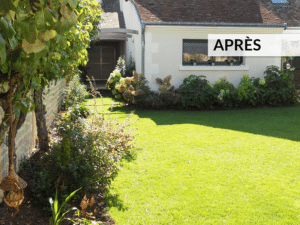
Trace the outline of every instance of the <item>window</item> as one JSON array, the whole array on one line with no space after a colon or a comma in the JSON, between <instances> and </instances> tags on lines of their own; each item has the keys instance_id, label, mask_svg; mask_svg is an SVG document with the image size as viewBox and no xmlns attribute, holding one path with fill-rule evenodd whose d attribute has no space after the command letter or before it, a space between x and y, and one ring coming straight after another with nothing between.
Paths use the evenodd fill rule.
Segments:
<instances>
[{"instance_id":1,"label":"window","mask_svg":"<svg viewBox=\"0 0 300 225\"><path fill-rule=\"evenodd\" d=\"M190 40L184 39L183 42L183 54L182 58L183 60L182 64L185 66L189 66L193 65L193 62L196 61L196 65L198 66L205 65L209 65L211 64L211 60L214 59L215 61L215 65L217 66L224 65L228 65L233 59L233 65L238 65L242 64L243 60L243 57L209 57L208 54L208 41L206 40Z\"/></svg>"}]
</instances>

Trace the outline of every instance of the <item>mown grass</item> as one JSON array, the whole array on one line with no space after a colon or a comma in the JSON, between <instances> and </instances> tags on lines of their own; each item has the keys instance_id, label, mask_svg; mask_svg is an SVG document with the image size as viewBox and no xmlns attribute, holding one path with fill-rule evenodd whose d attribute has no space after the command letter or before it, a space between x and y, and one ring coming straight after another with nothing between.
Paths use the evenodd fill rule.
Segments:
<instances>
[{"instance_id":1,"label":"mown grass","mask_svg":"<svg viewBox=\"0 0 300 225\"><path fill-rule=\"evenodd\" d=\"M134 156L122 162L122 169L106 194L108 203L108 210L117 224L300 224L300 218L300 128L300 105L289 107L267 108L219 111L178 111L136 110L133 119L140 119L133 125L139 129L136 144L137 150ZM112 116L121 119L125 118L133 108L125 107L117 107L112 111ZM113 100L109 97L103 97L106 111ZM91 105L90 99L86 104Z\"/></svg>"}]
</instances>

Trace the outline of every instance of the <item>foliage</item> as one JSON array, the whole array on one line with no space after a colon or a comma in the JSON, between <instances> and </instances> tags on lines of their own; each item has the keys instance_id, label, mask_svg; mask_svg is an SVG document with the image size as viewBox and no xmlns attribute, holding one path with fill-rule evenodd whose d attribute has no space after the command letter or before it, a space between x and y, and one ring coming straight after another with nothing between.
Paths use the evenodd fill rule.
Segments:
<instances>
[{"instance_id":1,"label":"foliage","mask_svg":"<svg viewBox=\"0 0 300 225\"><path fill-rule=\"evenodd\" d=\"M136 76L136 83L133 85L138 94L135 96L134 97L134 102L137 107L152 107L153 103L153 99L159 94L151 90L148 84L148 81L143 74L137 74L135 70L133 73L133 76Z\"/></svg>"},{"instance_id":2,"label":"foliage","mask_svg":"<svg viewBox=\"0 0 300 225\"><path fill-rule=\"evenodd\" d=\"M218 92L213 88L205 78L205 76L201 76L191 75L190 76L184 79L183 84L180 85L177 91L177 92L180 96L179 101L180 106L184 108L194 108L199 109L208 108L212 108L214 104L216 104Z\"/></svg>"},{"instance_id":3,"label":"foliage","mask_svg":"<svg viewBox=\"0 0 300 225\"><path fill-rule=\"evenodd\" d=\"M65 212L60 216L61 213L63 208L70 200L76 193L76 192L80 190L80 188L71 193L64 201L60 207L59 208L59 204L57 194L57 190L56 193L54 203L51 197L49 200L51 206L52 214L53 212L52 218L49 219L50 224L53 225L58 225L66 218L63 218L65 214L69 212L72 209L70 209Z\"/></svg>"},{"instance_id":4,"label":"foliage","mask_svg":"<svg viewBox=\"0 0 300 225\"><path fill-rule=\"evenodd\" d=\"M241 105L251 105L255 106L257 102L256 100L256 96L254 94L255 89L253 85L252 84L253 78L249 78L249 76L250 75L246 74L242 76L240 83L236 89L237 95L238 95L237 99Z\"/></svg>"},{"instance_id":5,"label":"foliage","mask_svg":"<svg viewBox=\"0 0 300 225\"><path fill-rule=\"evenodd\" d=\"M120 80L122 77L122 75L120 71L118 70L114 70L110 75L110 76L107 81L106 85L110 90L114 90L116 85Z\"/></svg>"},{"instance_id":6,"label":"foliage","mask_svg":"<svg viewBox=\"0 0 300 225\"><path fill-rule=\"evenodd\" d=\"M135 103L134 98L134 97L142 93L140 91L136 91L133 86L137 81L138 77L136 73L134 73L132 77L121 77L121 72L120 74L119 70L115 70L110 76L107 82L107 86L112 90L112 94L114 95L116 99L123 99L127 102L131 103Z\"/></svg>"},{"instance_id":7,"label":"foliage","mask_svg":"<svg viewBox=\"0 0 300 225\"><path fill-rule=\"evenodd\" d=\"M73 105L78 102L83 102L85 98L89 95L86 85L81 84L79 75L77 74L73 76L65 91L63 101L65 108L66 109L71 106L75 106Z\"/></svg>"},{"instance_id":8,"label":"foliage","mask_svg":"<svg viewBox=\"0 0 300 225\"><path fill-rule=\"evenodd\" d=\"M145 77L141 74L137 74L136 71L133 71L133 76L131 77L120 78L118 70L112 73L107 83L110 88L111 86L112 93L116 99L123 99L127 102L131 104L135 104L138 106L143 107L162 108L174 106L177 102L179 95L175 93L175 87L170 85L171 75L170 75L163 79L157 78L156 80L159 86L159 92L155 92L151 90ZM115 78L117 73L118 75L117 79Z\"/></svg>"},{"instance_id":9,"label":"foliage","mask_svg":"<svg viewBox=\"0 0 300 225\"><path fill-rule=\"evenodd\" d=\"M101 11L97 1L91 0L86 1L80 0L72 0L60 2L60 0L46 1L38 3L31 0L19 1L5 0L5 4L0 8L0 69L1 77L6 80L14 76L14 83L20 85L18 89L14 94L13 104L23 111L32 110L30 97L26 95L30 89L36 89L45 87L49 81L58 79L78 70L78 65L86 63L87 57L85 50L90 40L90 33L96 33L96 25L99 21Z\"/></svg>"},{"instance_id":10,"label":"foliage","mask_svg":"<svg viewBox=\"0 0 300 225\"><path fill-rule=\"evenodd\" d=\"M72 190L82 187L82 190L76 194L76 200L82 199L84 193L96 191L100 192L106 189L117 174L119 170L118 164L123 156L130 154L131 149L134 148L133 141L134 137L129 127L132 122L129 117L124 123L119 123L109 117L99 114L95 111L86 120L82 117L76 117L77 109L71 109L55 126L56 133L59 138L53 140L51 150L43 156L41 163L42 168L40 173L35 174L32 179L32 185L31 190L35 199L35 203L41 206L46 210L50 208L45 204L47 200L46 196L54 195L55 191L54 185L59 176L62 184L59 188L60 193L59 200L60 201L67 197Z\"/></svg>"},{"instance_id":11,"label":"foliage","mask_svg":"<svg viewBox=\"0 0 300 225\"><path fill-rule=\"evenodd\" d=\"M119 70L121 74L122 77L124 77L126 70L125 56L120 56L117 61L116 67L115 70Z\"/></svg>"},{"instance_id":12,"label":"foliage","mask_svg":"<svg viewBox=\"0 0 300 225\"><path fill-rule=\"evenodd\" d=\"M132 58L131 56L130 59L128 63L127 62L125 69L126 67L124 77L128 77L133 76L133 71L134 71L136 70L135 65L135 63L133 59Z\"/></svg>"},{"instance_id":13,"label":"foliage","mask_svg":"<svg viewBox=\"0 0 300 225\"><path fill-rule=\"evenodd\" d=\"M75 121L76 119L80 117L83 118L87 118L91 113L88 107L82 104L77 104L73 107L69 109L71 110L69 110L67 115L71 121Z\"/></svg>"},{"instance_id":14,"label":"foliage","mask_svg":"<svg viewBox=\"0 0 300 225\"><path fill-rule=\"evenodd\" d=\"M225 76L223 77L218 79L213 86L213 88L220 94L216 97L218 98L218 102L221 107L229 108L236 107L237 103L236 104L236 99L234 93L235 93L235 89L233 85L228 81L227 81Z\"/></svg>"},{"instance_id":15,"label":"foliage","mask_svg":"<svg viewBox=\"0 0 300 225\"><path fill-rule=\"evenodd\" d=\"M159 93L152 94L152 107L159 108L167 108L172 107L176 105L179 98L179 96L176 92L175 94L175 87L171 85L170 81L171 81L172 76L170 75L169 75L163 79L159 78L156 78L156 81L159 86Z\"/></svg>"},{"instance_id":16,"label":"foliage","mask_svg":"<svg viewBox=\"0 0 300 225\"><path fill-rule=\"evenodd\" d=\"M121 77L131 77L133 75L133 71L135 71L135 63L132 58L131 56L130 59L128 63L126 64L125 60L125 56L120 56L117 62L115 70L119 70L121 74Z\"/></svg>"},{"instance_id":17,"label":"foliage","mask_svg":"<svg viewBox=\"0 0 300 225\"><path fill-rule=\"evenodd\" d=\"M266 77L265 75L266 89L268 97L266 101L266 103L274 106L283 105L290 105L296 103L298 98L299 99L297 91L293 83L293 73L294 72L290 71L279 70L279 68L275 66L271 66L266 68L268 69L265 71Z\"/></svg>"}]
</instances>

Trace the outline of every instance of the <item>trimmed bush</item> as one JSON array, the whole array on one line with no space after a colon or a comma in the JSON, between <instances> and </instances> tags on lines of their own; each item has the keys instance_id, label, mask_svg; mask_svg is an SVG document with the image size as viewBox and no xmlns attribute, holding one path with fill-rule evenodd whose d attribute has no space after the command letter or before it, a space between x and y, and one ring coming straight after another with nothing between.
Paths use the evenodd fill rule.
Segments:
<instances>
[{"instance_id":1,"label":"trimmed bush","mask_svg":"<svg viewBox=\"0 0 300 225\"><path fill-rule=\"evenodd\" d=\"M256 106L257 104L257 97L255 94L255 88L252 84L253 80L253 78L249 78L249 76L250 75L246 74L242 76L240 83L236 89L238 104L241 106L251 106L249 105Z\"/></svg>"},{"instance_id":2,"label":"trimmed bush","mask_svg":"<svg viewBox=\"0 0 300 225\"><path fill-rule=\"evenodd\" d=\"M194 108L198 109L213 108L214 105L217 104L217 97L219 93L209 83L205 78L205 76L201 76L191 75L189 77L185 78L182 85L178 88L177 92L180 96L179 101L180 106L184 108L189 108L193 109Z\"/></svg>"},{"instance_id":3,"label":"trimmed bush","mask_svg":"<svg viewBox=\"0 0 300 225\"><path fill-rule=\"evenodd\" d=\"M275 66L269 66L271 67L267 67L267 69L265 72L266 76L265 77L267 96L266 103L270 105L276 106L285 105L290 105L296 103L299 98L298 95L297 91L293 83L293 72L291 71L283 71L279 70L279 68Z\"/></svg>"},{"instance_id":4,"label":"trimmed bush","mask_svg":"<svg viewBox=\"0 0 300 225\"><path fill-rule=\"evenodd\" d=\"M233 84L226 80L226 79L225 75L224 77L218 79L213 86L213 88L220 94L216 97L218 98L218 103L220 107L229 108L236 107L237 105L236 97L235 93L235 89L233 85Z\"/></svg>"}]
</instances>

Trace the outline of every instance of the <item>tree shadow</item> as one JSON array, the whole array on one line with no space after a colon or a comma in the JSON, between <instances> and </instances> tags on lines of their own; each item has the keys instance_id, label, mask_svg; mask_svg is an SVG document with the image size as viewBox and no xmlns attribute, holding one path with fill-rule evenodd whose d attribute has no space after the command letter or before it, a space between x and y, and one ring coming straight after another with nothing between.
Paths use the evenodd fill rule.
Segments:
<instances>
[{"instance_id":1,"label":"tree shadow","mask_svg":"<svg viewBox=\"0 0 300 225\"><path fill-rule=\"evenodd\" d=\"M109 208L115 208L119 210L119 211L123 211L123 212L128 210L128 207L124 206L124 201L121 199L119 194L112 194L108 189L105 194L106 207L107 206Z\"/></svg>"},{"instance_id":2,"label":"tree shadow","mask_svg":"<svg viewBox=\"0 0 300 225\"><path fill-rule=\"evenodd\" d=\"M238 131L279 138L288 139L294 141L300 141L300 104L298 103L292 106L272 107L248 108L224 110L204 110L198 111L170 110L161 110L139 109L137 108L120 106L113 109L113 113L129 113L134 110L134 114L138 115L141 118L148 118L155 122L158 126L165 125L193 124L211 127Z\"/></svg>"},{"instance_id":3,"label":"tree shadow","mask_svg":"<svg viewBox=\"0 0 300 225\"><path fill-rule=\"evenodd\" d=\"M131 162L137 159L138 151L139 151L143 150L140 148L136 148L132 150L131 151L131 152L125 155L122 159L123 160L125 160L127 162Z\"/></svg>"}]
</instances>

